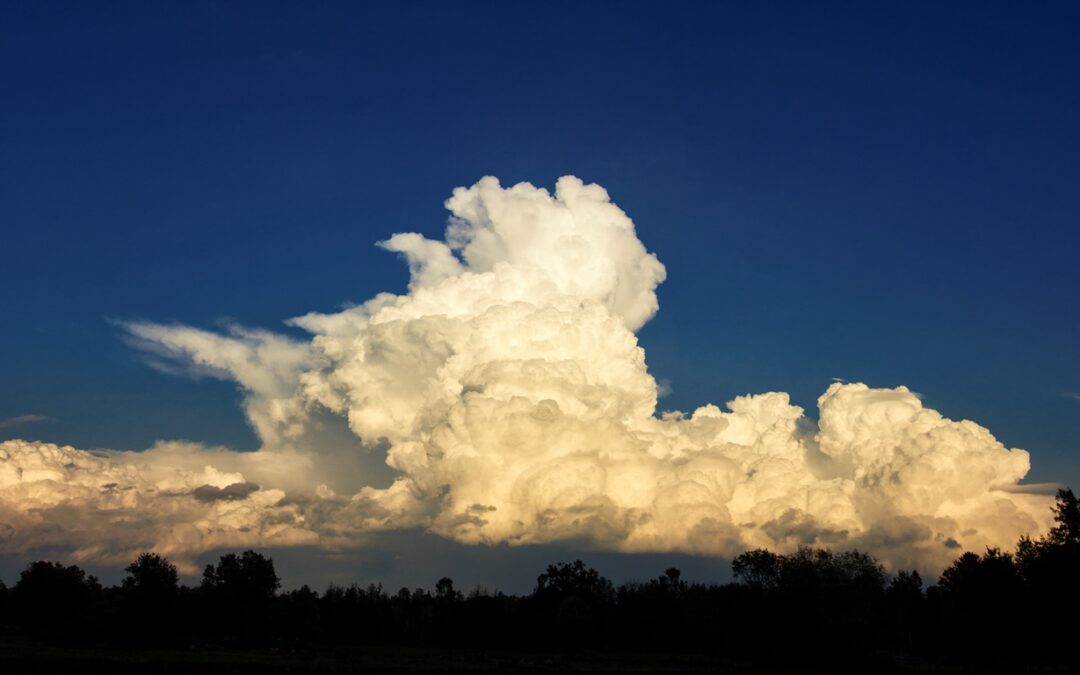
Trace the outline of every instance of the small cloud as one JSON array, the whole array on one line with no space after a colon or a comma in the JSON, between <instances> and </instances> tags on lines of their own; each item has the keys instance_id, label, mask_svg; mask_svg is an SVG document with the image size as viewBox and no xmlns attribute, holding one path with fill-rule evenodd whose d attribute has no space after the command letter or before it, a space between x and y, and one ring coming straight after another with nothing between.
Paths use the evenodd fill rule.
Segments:
<instances>
[{"instance_id":1,"label":"small cloud","mask_svg":"<svg viewBox=\"0 0 1080 675\"><path fill-rule=\"evenodd\" d=\"M1052 496L1060 489L1064 487L1062 483L1048 482L1042 483L1030 483L1005 486L1000 490L1012 494L1028 494Z\"/></svg>"},{"instance_id":2,"label":"small cloud","mask_svg":"<svg viewBox=\"0 0 1080 675\"><path fill-rule=\"evenodd\" d=\"M1061 392L1061 396L1075 400L1080 401L1080 393L1072 392Z\"/></svg>"},{"instance_id":3,"label":"small cloud","mask_svg":"<svg viewBox=\"0 0 1080 675\"><path fill-rule=\"evenodd\" d=\"M838 377L832 377L831 379L833 382L845 384L849 382L847 379Z\"/></svg>"},{"instance_id":4,"label":"small cloud","mask_svg":"<svg viewBox=\"0 0 1080 675\"><path fill-rule=\"evenodd\" d=\"M666 379L657 380L657 392L658 398L664 398L671 395L673 392L673 388L670 380Z\"/></svg>"},{"instance_id":5,"label":"small cloud","mask_svg":"<svg viewBox=\"0 0 1080 675\"><path fill-rule=\"evenodd\" d=\"M26 414L2 420L0 420L0 429L3 429L25 424L47 421L49 418L45 416L34 414Z\"/></svg>"},{"instance_id":6,"label":"small cloud","mask_svg":"<svg viewBox=\"0 0 1080 675\"><path fill-rule=\"evenodd\" d=\"M197 488L191 494L196 500L204 502L227 501L236 501L245 499L251 494L259 489L259 485L251 482L245 482L241 483L234 483L222 488L210 485L204 485Z\"/></svg>"}]
</instances>

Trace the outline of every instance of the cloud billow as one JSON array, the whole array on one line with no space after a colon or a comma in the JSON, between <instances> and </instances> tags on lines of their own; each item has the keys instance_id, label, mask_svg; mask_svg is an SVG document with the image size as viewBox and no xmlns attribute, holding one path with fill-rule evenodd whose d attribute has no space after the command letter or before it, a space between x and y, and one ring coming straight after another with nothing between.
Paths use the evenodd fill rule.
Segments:
<instances>
[{"instance_id":1,"label":"cloud billow","mask_svg":"<svg viewBox=\"0 0 1080 675\"><path fill-rule=\"evenodd\" d=\"M137 502L139 542L183 557L223 542L358 546L372 531L417 527L470 544L528 544L570 540L619 551L669 551L729 555L757 545L785 551L804 544L866 547L894 565L939 565L955 556L955 546L1011 545L1019 535L1045 529L1050 499L1015 489L1030 467L1028 452L1006 448L979 424L946 419L905 388L876 389L857 383L834 382L819 399L816 424L782 392L738 397L725 406L656 415L658 389L634 332L657 313L656 289L666 270L638 239L633 224L600 187L564 176L552 193L525 183L506 188L490 177L456 191L446 203L451 215L444 241L402 232L379 244L407 259L411 280L406 295L383 294L339 313L311 313L289 322L311 334L309 342L235 327L222 335L184 326L131 323L125 329L153 358L236 381L246 392L245 411L264 444L255 454L169 443L144 453L110 453L68 469L14 470L45 446L15 441L0 445L0 505L23 533L0 544L9 549L68 506L117 514ZM131 536L98 520L92 552L73 535L68 543L89 556L130 545ZM356 443L327 442L325 417L345 420ZM20 491L49 496L33 522L16 498ZM371 459L383 452L394 477L381 486L372 478ZM130 487L123 498L93 487L107 483ZM211 469L222 475L197 483Z\"/></svg>"}]
</instances>

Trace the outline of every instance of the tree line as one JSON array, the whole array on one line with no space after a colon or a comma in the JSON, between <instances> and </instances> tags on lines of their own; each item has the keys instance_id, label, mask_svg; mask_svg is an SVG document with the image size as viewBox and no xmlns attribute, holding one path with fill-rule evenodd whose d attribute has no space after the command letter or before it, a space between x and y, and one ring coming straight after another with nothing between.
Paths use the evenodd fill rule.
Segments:
<instances>
[{"instance_id":1,"label":"tree line","mask_svg":"<svg viewBox=\"0 0 1080 675\"><path fill-rule=\"evenodd\" d=\"M0 583L0 633L48 642L159 648L235 648L271 646L302 649L339 645L384 645L549 650L580 649L714 654L743 663L765 666L862 666L880 660L914 659L930 663L1071 669L1080 665L1072 640L1077 636L1080 593L1080 505L1071 490L1060 490L1054 506L1055 526L1042 539L1022 538L1012 553L996 549L960 555L929 588L914 570L889 575L874 557L864 552L803 548L785 555L757 549L737 556L732 563L734 581L726 584L688 583L675 567L650 580L616 585L580 560L548 565L528 595L510 595L478 588L463 594L448 577L440 579L432 590L403 588L392 594L380 585L330 586L320 594L306 586L283 593L271 559L254 551L227 554L206 568L199 586L181 586L176 567L161 555L145 552L127 567L121 584L106 588L80 568L47 561L30 562L11 589Z\"/></svg>"}]
</instances>

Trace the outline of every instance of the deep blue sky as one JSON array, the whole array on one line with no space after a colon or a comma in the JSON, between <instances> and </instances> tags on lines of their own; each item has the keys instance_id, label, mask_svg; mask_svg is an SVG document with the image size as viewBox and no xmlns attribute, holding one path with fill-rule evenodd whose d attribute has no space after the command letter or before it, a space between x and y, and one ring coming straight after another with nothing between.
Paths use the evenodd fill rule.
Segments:
<instances>
[{"instance_id":1,"label":"deep blue sky","mask_svg":"<svg viewBox=\"0 0 1080 675\"><path fill-rule=\"evenodd\" d=\"M1080 40L1080 3L465 3L187 2L10 2L0 7L0 420L33 413L50 420L0 428L0 437L25 437L89 447L142 448L163 437L254 448L232 384L174 378L147 368L121 339L109 319L173 320L210 327L223 318L276 329L283 318L405 288L402 262L371 245L396 230L441 234L449 191L487 174L549 186L566 172L603 185L637 223L640 237L669 268L658 317L640 333L652 371L673 388L662 406L683 409L745 393L783 389L808 408L835 376L887 387L905 383L949 417L973 419L1033 455L1032 480L1080 483L1080 398L1080 305Z\"/></svg>"}]
</instances>

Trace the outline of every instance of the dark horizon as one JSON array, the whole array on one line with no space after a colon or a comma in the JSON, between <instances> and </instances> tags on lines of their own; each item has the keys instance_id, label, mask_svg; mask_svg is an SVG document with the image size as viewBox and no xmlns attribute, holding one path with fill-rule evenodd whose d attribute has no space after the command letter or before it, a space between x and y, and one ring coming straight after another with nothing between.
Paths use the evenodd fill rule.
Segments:
<instances>
[{"instance_id":1,"label":"dark horizon","mask_svg":"<svg viewBox=\"0 0 1080 675\"><path fill-rule=\"evenodd\" d=\"M308 672L381 669L426 671L453 667L471 670L531 665L568 671L620 671L632 662L643 672L813 670L923 672L947 668L1033 669L1039 672L1068 672L1079 665L1077 652L1067 647L1080 597L1080 502L1071 491L1061 490L1053 507L1055 525L1044 538L1021 538L1013 552L989 548L982 554L963 553L932 582L907 569L889 575L870 553L805 547L783 555L758 548L736 556L731 565L734 580L724 585L692 583L674 566L651 578L617 584L581 560L547 563L528 593L506 594L481 588L469 591L445 576L430 587L391 589L377 584L330 585L321 593L308 587L283 591L273 559L254 550L226 554L205 567L198 587L179 585L176 567L162 556L144 552L126 567L123 583L105 588L81 568L43 561L29 563L11 588L0 584L0 663L18 666L58 659L48 649L66 648L66 662L103 667L120 657L127 667L178 666L197 652L210 668L236 662L254 668ZM283 660L260 665L265 653Z\"/></svg>"},{"instance_id":2,"label":"dark horizon","mask_svg":"<svg viewBox=\"0 0 1080 675\"><path fill-rule=\"evenodd\" d=\"M349 551L333 557L312 547L258 547L258 551L273 558L281 577L283 590L294 590L304 585L323 590L328 584L381 583L388 588L432 587L440 577L449 576L460 584L460 590L470 590L479 585L498 592L523 594L530 591L535 580L529 576L531 570L539 571L554 560L582 560L601 571L615 583L640 580L669 567L680 567L686 580L704 583L723 583L731 580L730 559L714 556L673 553L626 553L578 548L570 545L494 546L460 544L431 534L417 538L406 532L381 535L369 558L364 558L364 551ZM30 560L53 560L82 567L108 585L120 582L128 562L113 564L86 563L71 559L67 552L59 550L0 556L0 579L10 585ZM194 570L180 575L184 582L197 584L204 567L236 548L224 548L203 553L196 558ZM315 556L321 563L313 568L310 561Z\"/></svg>"}]
</instances>

